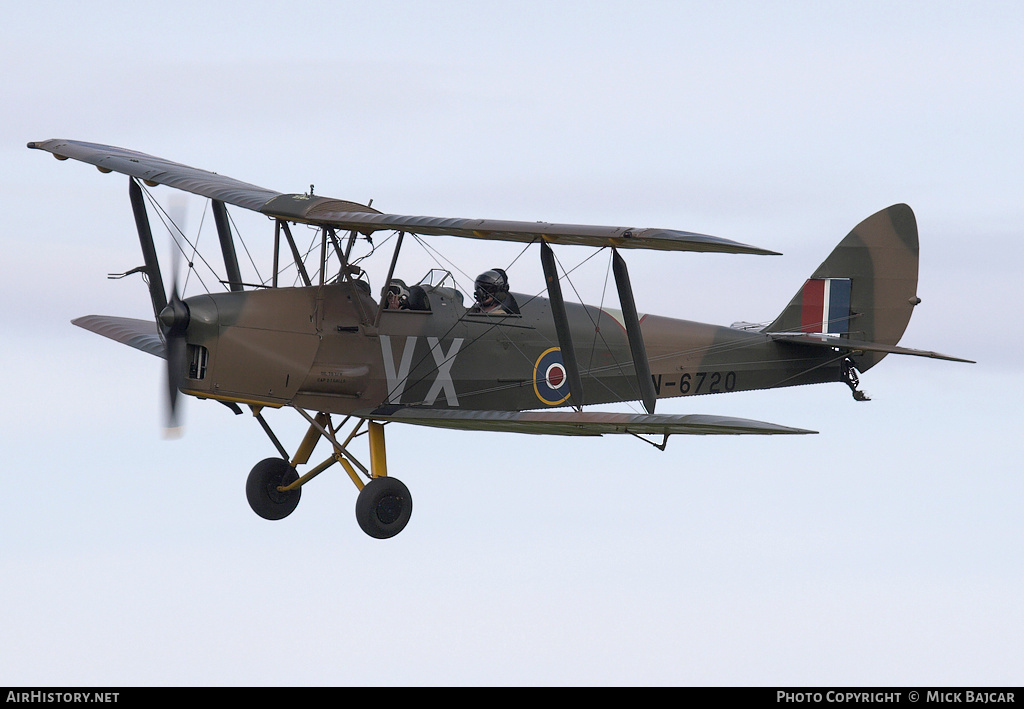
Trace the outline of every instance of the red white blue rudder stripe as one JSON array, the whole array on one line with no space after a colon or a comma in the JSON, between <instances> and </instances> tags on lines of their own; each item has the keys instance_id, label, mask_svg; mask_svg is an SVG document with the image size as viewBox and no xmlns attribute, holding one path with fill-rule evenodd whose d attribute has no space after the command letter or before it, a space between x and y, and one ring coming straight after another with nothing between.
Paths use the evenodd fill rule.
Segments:
<instances>
[{"instance_id":1,"label":"red white blue rudder stripe","mask_svg":"<svg viewBox=\"0 0 1024 709\"><path fill-rule=\"evenodd\" d=\"M827 278L825 279L810 279L805 282L802 293L801 332L829 334L848 334L851 309L852 280L848 278Z\"/></svg>"}]
</instances>

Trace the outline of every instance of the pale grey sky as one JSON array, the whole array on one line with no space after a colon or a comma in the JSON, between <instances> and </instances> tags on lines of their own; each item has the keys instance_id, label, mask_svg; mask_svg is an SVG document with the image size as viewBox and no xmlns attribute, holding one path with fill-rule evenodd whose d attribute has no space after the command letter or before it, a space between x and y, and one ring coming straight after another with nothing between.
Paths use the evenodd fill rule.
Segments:
<instances>
[{"instance_id":1,"label":"pale grey sky","mask_svg":"<svg viewBox=\"0 0 1024 709\"><path fill-rule=\"evenodd\" d=\"M0 557L0 685L378 684L731 684L1019 685L1023 663L1020 439L1023 386L1016 287L1021 271L1024 13L1016 3L631 3L216 3L161 4L40 2L10 10L0 33L3 158L2 361L9 382L0 427L10 501L0 524L8 543ZM363 200L395 213L656 226L701 231L781 251L783 257L629 254L639 310L723 324L771 319L850 227L878 209L903 201L915 208L921 233L921 299L902 344L977 359L976 366L892 356L862 378L871 403L855 403L842 385L659 402L659 411L731 414L819 430L818 437L674 437L662 453L631 438L563 439L389 428L389 470L411 487L416 509L406 532L385 543L365 538L354 522L355 488L340 474L320 476L285 522L267 523L248 510L243 483L252 464L275 453L256 423L209 402L185 401L186 437L161 440L162 362L69 325L89 312L146 317L150 306L140 281L105 279L140 263L124 178L24 149L26 142L56 137L122 145L275 189ZM514 259L519 248L447 240L440 247L468 274ZM539 259L529 252L509 274L523 291L541 289ZM580 272L581 295L599 301L607 262L599 258ZM276 411L270 421L293 446L304 430L296 415ZM236 213L250 244L267 249L269 225ZM410 250L400 265L416 279L431 263ZM578 263L590 252L570 248L565 260Z\"/></svg>"}]
</instances>

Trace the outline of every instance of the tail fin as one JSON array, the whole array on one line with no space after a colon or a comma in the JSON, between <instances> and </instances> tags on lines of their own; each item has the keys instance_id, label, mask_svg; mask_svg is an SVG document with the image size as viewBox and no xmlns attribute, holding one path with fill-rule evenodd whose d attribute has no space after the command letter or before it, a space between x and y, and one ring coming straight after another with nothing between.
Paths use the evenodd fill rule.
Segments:
<instances>
[{"instance_id":1,"label":"tail fin","mask_svg":"<svg viewBox=\"0 0 1024 709\"><path fill-rule=\"evenodd\" d=\"M896 346L909 323L914 306L921 301L916 296L919 250L917 223L913 211L906 204L897 204L868 217L851 231L812 275L775 321L763 330L767 333L827 333L850 339ZM857 369L864 371L880 361L886 352L865 351L853 358Z\"/></svg>"}]
</instances>

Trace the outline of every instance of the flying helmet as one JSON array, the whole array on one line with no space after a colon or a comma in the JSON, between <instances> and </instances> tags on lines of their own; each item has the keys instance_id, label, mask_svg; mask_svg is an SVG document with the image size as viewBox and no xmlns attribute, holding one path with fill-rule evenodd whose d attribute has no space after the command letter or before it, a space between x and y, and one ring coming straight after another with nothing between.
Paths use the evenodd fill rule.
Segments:
<instances>
[{"instance_id":1,"label":"flying helmet","mask_svg":"<svg viewBox=\"0 0 1024 709\"><path fill-rule=\"evenodd\" d=\"M407 306L409 299L410 291L401 282L393 281L386 287L386 295L396 295L403 308Z\"/></svg>"},{"instance_id":2,"label":"flying helmet","mask_svg":"<svg viewBox=\"0 0 1024 709\"><path fill-rule=\"evenodd\" d=\"M508 292L508 281L505 272L501 269L491 269L479 275L475 282L474 297L477 302L482 304L486 302L491 298L501 301Z\"/></svg>"}]
</instances>

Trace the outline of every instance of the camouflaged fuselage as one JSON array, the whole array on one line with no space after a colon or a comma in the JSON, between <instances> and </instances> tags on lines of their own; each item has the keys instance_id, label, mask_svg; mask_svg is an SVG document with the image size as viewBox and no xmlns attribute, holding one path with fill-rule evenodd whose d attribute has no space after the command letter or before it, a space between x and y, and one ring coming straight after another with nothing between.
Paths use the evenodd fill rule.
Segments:
<instances>
[{"instance_id":1,"label":"camouflaged fuselage","mask_svg":"<svg viewBox=\"0 0 1024 709\"><path fill-rule=\"evenodd\" d=\"M508 411L579 405L570 396L548 299L515 294L522 308L519 316L493 316L468 313L461 294L451 288L426 288L430 311L384 310L375 329L372 324L378 304L353 283L315 287L289 288L198 296L187 300L192 317L188 333L191 357L184 391L195 396L276 406L287 405L342 414L392 405ZM832 353L773 341L762 333L649 315L640 322L658 398L717 393L839 380L839 365ZM566 308L582 378L585 405L638 399L638 387L625 331L617 312L567 303ZM195 365L200 348L205 348L203 367Z\"/></svg>"}]
</instances>

